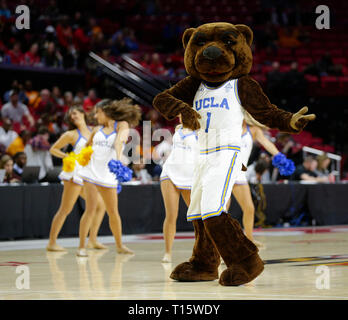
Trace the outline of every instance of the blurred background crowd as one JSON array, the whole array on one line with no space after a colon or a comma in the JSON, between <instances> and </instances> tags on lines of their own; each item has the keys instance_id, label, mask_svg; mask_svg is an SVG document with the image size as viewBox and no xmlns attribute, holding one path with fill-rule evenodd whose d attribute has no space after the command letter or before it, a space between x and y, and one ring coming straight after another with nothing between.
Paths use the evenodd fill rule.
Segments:
<instances>
[{"instance_id":1,"label":"blurred background crowd","mask_svg":"<svg viewBox=\"0 0 348 320\"><path fill-rule=\"evenodd\" d=\"M214 21L223 21L248 24L255 31L253 48L254 62L251 75L258 80L273 103L293 113L306 104L319 118L300 135L292 136L271 130L267 133L281 151L296 163L297 169L291 179L299 180L332 181L330 174L330 161L325 154L318 157L302 157L302 146L309 146L325 152L340 153L343 157L341 178L346 180L348 147L344 138L348 135L345 119L347 115L348 67L346 58L348 51L347 18L344 14L348 5L344 2L332 1L331 16L332 30L315 30L315 11L316 1L264 0L238 0L234 1L190 0L183 1L165 0L106 0L94 1L24 0L18 1L0 0L0 70L11 70L13 74L27 70L39 70L46 73L65 72L82 72L85 80L68 88L64 82L49 83L21 75L15 78L1 80L0 97L0 169L6 169L5 181L19 182L23 166L39 164L43 168L39 177L43 182L50 169L60 165L59 160L51 158L48 151L53 142L67 129L64 119L67 110L74 104L82 104L86 112L93 112L93 106L106 96L102 83L94 76L90 74L86 64L89 52L94 52L110 63L118 62L121 56L126 54L139 63L154 76L168 81L168 86L186 75L183 62L182 33L187 28ZM250 181L270 182L282 179L273 169L269 155L256 144L249 165ZM158 179L162 166L152 163L148 165L131 165L134 170L134 179L147 183ZM152 129L167 128L172 130L177 122L166 122L154 109L143 105L143 120L151 120ZM30 9L30 30L15 29L15 6L25 3ZM160 141L152 146L158 149L158 156L166 157L171 147L171 141ZM151 155L140 154L145 158ZM137 130L142 133L140 125Z\"/></svg>"}]
</instances>

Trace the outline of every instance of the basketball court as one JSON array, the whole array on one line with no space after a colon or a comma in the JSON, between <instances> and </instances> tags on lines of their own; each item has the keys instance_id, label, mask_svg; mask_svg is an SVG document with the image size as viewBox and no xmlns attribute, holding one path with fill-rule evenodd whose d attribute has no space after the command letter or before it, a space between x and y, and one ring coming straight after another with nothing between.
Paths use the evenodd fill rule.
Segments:
<instances>
[{"instance_id":1,"label":"basketball court","mask_svg":"<svg viewBox=\"0 0 348 320\"><path fill-rule=\"evenodd\" d=\"M115 250L112 237L99 237L100 241L108 246L108 250L88 250L89 258L78 258L75 254L79 238L59 239L58 243L67 248L67 252L46 252L47 240L5 241L0 243L0 275L1 281L0 300L38 299L58 300L62 299L171 300L177 299L184 300L257 300L261 299L310 300L337 300L348 299L348 226L332 226L326 227L255 229L255 239L265 244L265 248L260 250L260 254L266 265L263 273L251 283L238 287L222 287L217 281L192 283L186 282L181 283L171 280L169 276L173 268L190 257L193 245L193 233L178 233L173 248L173 262L169 264L161 263L164 247L162 234L132 235L122 237L127 246L135 251L135 255L118 255ZM220 273L227 267L221 264Z\"/></svg>"}]
</instances>

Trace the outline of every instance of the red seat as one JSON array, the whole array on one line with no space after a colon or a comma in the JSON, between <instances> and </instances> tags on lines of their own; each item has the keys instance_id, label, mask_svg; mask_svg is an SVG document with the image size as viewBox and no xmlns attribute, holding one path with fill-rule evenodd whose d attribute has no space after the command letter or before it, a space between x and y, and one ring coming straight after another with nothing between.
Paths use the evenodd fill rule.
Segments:
<instances>
[{"instance_id":1,"label":"red seat","mask_svg":"<svg viewBox=\"0 0 348 320\"><path fill-rule=\"evenodd\" d=\"M339 77L339 85L341 89L341 92L346 95L347 95L348 91L348 76L343 76L345 77Z\"/></svg>"},{"instance_id":2,"label":"red seat","mask_svg":"<svg viewBox=\"0 0 348 320\"><path fill-rule=\"evenodd\" d=\"M334 57L341 57L343 56L343 52L342 49L331 49L330 52L333 58Z\"/></svg>"},{"instance_id":3,"label":"red seat","mask_svg":"<svg viewBox=\"0 0 348 320\"><path fill-rule=\"evenodd\" d=\"M278 48L278 56L291 56L292 54L292 49L286 48Z\"/></svg>"},{"instance_id":4,"label":"red seat","mask_svg":"<svg viewBox=\"0 0 348 320\"><path fill-rule=\"evenodd\" d=\"M306 57L310 56L310 50L305 48L300 48L295 51L295 55L298 57Z\"/></svg>"},{"instance_id":5,"label":"red seat","mask_svg":"<svg viewBox=\"0 0 348 320\"><path fill-rule=\"evenodd\" d=\"M345 64L346 66L346 58L340 57L333 57L333 63L336 64L340 64L344 66Z\"/></svg>"},{"instance_id":6,"label":"red seat","mask_svg":"<svg viewBox=\"0 0 348 320\"><path fill-rule=\"evenodd\" d=\"M313 59L310 57L301 57L297 59L297 62L300 64L304 65L308 65L312 63L313 63Z\"/></svg>"},{"instance_id":7,"label":"red seat","mask_svg":"<svg viewBox=\"0 0 348 320\"><path fill-rule=\"evenodd\" d=\"M341 87L340 87L338 78L334 76L324 76L322 77L321 78L321 86L323 90L319 93L324 96L334 96L340 94L340 91Z\"/></svg>"},{"instance_id":8,"label":"red seat","mask_svg":"<svg viewBox=\"0 0 348 320\"><path fill-rule=\"evenodd\" d=\"M327 51L326 49L313 49L312 51L312 55L314 56L318 56L320 57L324 55Z\"/></svg>"},{"instance_id":9,"label":"red seat","mask_svg":"<svg viewBox=\"0 0 348 320\"><path fill-rule=\"evenodd\" d=\"M281 71L279 72L289 72L291 68L289 65L282 65L284 66L280 66L279 70Z\"/></svg>"}]
</instances>

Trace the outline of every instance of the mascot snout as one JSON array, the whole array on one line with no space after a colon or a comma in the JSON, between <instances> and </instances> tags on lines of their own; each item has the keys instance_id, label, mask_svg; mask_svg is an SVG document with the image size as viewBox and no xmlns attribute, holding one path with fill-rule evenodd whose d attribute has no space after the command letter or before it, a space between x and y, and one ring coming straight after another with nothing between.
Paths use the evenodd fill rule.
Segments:
<instances>
[{"instance_id":1,"label":"mascot snout","mask_svg":"<svg viewBox=\"0 0 348 320\"><path fill-rule=\"evenodd\" d=\"M204 57L209 60L215 60L219 58L222 54L222 52L218 47L214 46L209 46L203 50L203 57Z\"/></svg>"}]
</instances>

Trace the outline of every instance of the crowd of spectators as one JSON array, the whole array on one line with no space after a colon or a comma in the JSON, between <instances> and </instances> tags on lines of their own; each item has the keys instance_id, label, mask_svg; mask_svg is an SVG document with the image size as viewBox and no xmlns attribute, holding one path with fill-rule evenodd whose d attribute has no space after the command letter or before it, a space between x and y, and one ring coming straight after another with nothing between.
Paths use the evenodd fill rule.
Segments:
<instances>
[{"instance_id":1,"label":"crowd of spectators","mask_svg":"<svg viewBox=\"0 0 348 320\"><path fill-rule=\"evenodd\" d=\"M65 121L65 117L70 107L77 104L82 106L86 113L93 115L93 106L101 100L96 90L92 88L86 91L80 90L75 92L69 91L62 92L58 85L51 88L37 89L33 87L32 82L28 80L23 84L15 80L9 89L5 91L0 99L0 149L1 169L5 169L6 173L1 182L20 182L22 170L25 166L40 166L39 181L47 181L47 174L57 166L61 166L60 160L51 156L49 152L50 147L62 133L69 129ZM150 163L145 165L129 164L134 170L134 179L146 183L153 180L158 180L161 172L161 165L156 164L153 158L155 144L164 145L160 141L155 143L147 153L142 148L142 141L139 141L140 150L136 150L142 158ZM151 122L151 131L164 127L168 124L159 115L157 111L143 107L144 119ZM140 125L137 132L142 133Z\"/></svg>"},{"instance_id":2,"label":"crowd of spectators","mask_svg":"<svg viewBox=\"0 0 348 320\"><path fill-rule=\"evenodd\" d=\"M281 48L295 49L308 44L313 40L304 25L314 17L308 15L308 8L293 5L292 1L284 1L276 5L264 0L247 9L247 3L242 0L233 9L230 16L228 12L231 5L226 1L221 5L227 7L226 12L220 12L220 17L216 11L222 11L207 0L202 4L198 1L190 0L186 6L180 7L162 0L146 0L118 1L112 2L104 0L98 2L97 10L95 10L96 2L87 0L85 6L77 6L75 2L69 6L61 1L51 0L47 1L31 0L23 0L20 4L26 4L30 8L31 20L30 31L19 31L14 26L16 1L0 0L0 7L0 63L39 67L70 68L83 68L89 50L95 52L110 62L114 62L123 53L138 53L143 65L156 75L179 78L184 72L183 66L181 37L184 30L209 21L213 18L226 20L227 14L231 23L245 23L254 27L254 44L253 49L258 48L255 53L266 52L265 57L255 59L255 67L266 65L278 54ZM336 65L326 53L320 60L308 63L307 74L327 74L342 75L342 65ZM235 21L237 12L248 12ZM206 8L211 8L210 13Z\"/></svg>"},{"instance_id":3,"label":"crowd of spectators","mask_svg":"<svg viewBox=\"0 0 348 320\"><path fill-rule=\"evenodd\" d=\"M331 183L336 181L336 177L330 166L331 164L331 160L325 152L318 156L310 155L303 157L302 145L298 144L293 140L292 135L285 133L278 133L274 140L276 146L286 157L294 162L295 166L295 172L290 176L281 176L276 168L272 164L272 158L266 151L256 145L253 150L257 153L252 155L249 161L248 169L246 173L248 181L253 184L264 183L273 183L279 181L289 180L294 182L313 183Z\"/></svg>"},{"instance_id":4,"label":"crowd of spectators","mask_svg":"<svg viewBox=\"0 0 348 320\"><path fill-rule=\"evenodd\" d=\"M26 81L24 85L14 80L10 89L5 92L3 96L4 104L0 108L1 119L0 124L0 153L1 167L6 173L2 181L11 183L20 181L24 166L40 166L39 180L44 182L49 171L56 165L61 165L57 159L52 158L49 151L51 145L68 127L64 121L64 117L69 108L74 104L82 105L86 113L90 113L95 105L100 99L95 89L90 89L86 93L81 90L74 93L70 91L62 92L58 86L48 89L35 90L30 81ZM331 182L335 179L329 171L330 159L324 155L316 158L308 157L302 160L302 146L295 142L290 134L279 133L274 141L278 149L297 164L297 168L293 176L285 179L325 182ZM161 168L172 147L172 141L168 138L152 145L149 150L143 150L141 140L137 151L142 159L148 161L150 164L138 164L130 163L134 173L133 179L142 183L149 183L160 178ZM256 146L256 155L252 156L247 172L248 180L252 183L268 183L283 179L272 166L272 160L269 154ZM152 131L168 126L155 110L143 108L144 114L143 119L150 121ZM141 126L138 131L142 133Z\"/></svg>"},{"instance_id":5,"label":"crowd of spectators","mask_svg":"<svg viewBox=\"0 0 348 320\"><path fill-rule=\"evenodd\" d=\"M44 67L66 69L77 69L84 68L84 63L89 51L95 52L108 61L115 62L122 53L132 53L142 66L156 76L179 79L185 76L181 38L182 32L188 27L194 27L222 14L228 15L231 23L245 23L254 27L254 66L252 72L266 74L265 90L274 103L281 106L286 96L288 107L298 108L306 91L306 75L323 76L340 76L345 73L343 66L336 63L328 52L305 66L301 65L294 59L286 62L276 59L282 56L282 49L294 51L313 42L311 35L303 25L312 18L302 7L286 0L277 5L265 0L258 1L255 5L247 6L247 2L243 0L238 1L238 5L230 13L228 2L223 0L224 13L210 1L186 0L182 7L176 6L173 1L153 0L123 0L117 1L99 0L97 7L95 1L86 0L83 5L76 1L72 1L70 6L64 1L21 0L21 4L26 4L30 9L31 21L30 30L17 30L14 26L16 1L0 0L0 64L10 64L16 66ZM88 113L100 99L95 89L68 91L62 92L59 86L34 88L30 79L22 84L15 80L0 99L1 124L0 131L0 155L6 154L13 157L20 152L25 152L25 148L29 149L27 159L34 157L37 150L47 155L47 145L55 141L59 135L67 129L64 120L64 115L73 104L81 104ZM276 140L278 148L298 165L302 164L301 150L288 135L280 135ZM276 178L265 167L270 168L271 158L266 154L259 151L259 158L249 172L254 172L254 179L271 180ZM152 163L144 168L135 165L136 179L147 179L144 170L153 178L158 178L160 169ZM151 121L153 130L166 125L156 111L149 109L143 118ZM41 155L36 161L49 168L52 164ZM169 147L165 140L158 149ZM234 10L245 13L236 17ZM261 59L258 55L259 51L265 53ZM151 155L141 154L145 158ZM46 168L39 176L44 175Z\"/></svg>"},{"instance_id":6,"label":"crowd of spectators","mask_svg":"<svg viewBox=\"0 0 348 320\"><path fill-rule=\"evenodd\" d=\"M102 18L96 19L94 11L82 12L77 9L72 13L60 9L61 4L54 0L38 3L38 1L21 1L21 4L28 5L30 10L31 20L30 30L20 32L14 26L16 2L1 0L0 5L0 31L1 35L0 42L0 63L24 66L72 69L83 69L85 59L89 51L93 51L101 55L110 55L114 56L138 50L138 43L133 29L126 27L120 27L118 23L112 23L108 18L107 23Z\"/></svg>"}]
</instances>

